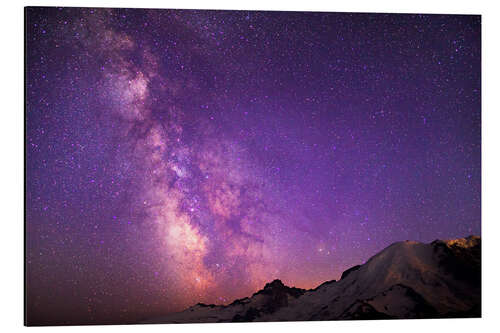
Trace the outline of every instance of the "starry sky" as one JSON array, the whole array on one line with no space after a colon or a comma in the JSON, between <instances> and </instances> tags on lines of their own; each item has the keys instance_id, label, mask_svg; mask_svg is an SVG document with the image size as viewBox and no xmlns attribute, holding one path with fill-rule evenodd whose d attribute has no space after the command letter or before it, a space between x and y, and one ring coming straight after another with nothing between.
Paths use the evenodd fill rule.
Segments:
<instances>
[{"instance_id":1,"label":"starry sky","mask_svg":"<svg viewBox=\"0 0 500 333\"><path fill-rule=\"evenodd\" d=\"M288 285L310 289L327 280L338 279L342 271L367 259L391 243L407 239L428 242L438 238L454 238L481 233L481 16L275 12L64 8L26 8L26 288L28 324L129 323L183 309L198 302L225 304L261 289L265 283L278 278Z\"/></svg>"}]
</instances>

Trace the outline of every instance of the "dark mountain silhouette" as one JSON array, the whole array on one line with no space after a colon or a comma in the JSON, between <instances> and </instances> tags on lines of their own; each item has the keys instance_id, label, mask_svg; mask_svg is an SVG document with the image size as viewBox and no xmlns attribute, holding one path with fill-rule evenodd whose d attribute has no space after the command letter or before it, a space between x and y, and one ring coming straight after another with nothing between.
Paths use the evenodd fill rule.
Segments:
<instances>
[{"instance_id":1,"label":"dark mountain silhouette","mask_svg":"<svg viewBox=\"0 0 500 333\"><path fill-rule=\"evenodd\" d=\"M254 321L342 320L414 318L438 318L481 317L481 237L470 236L466 238L445 241L437 240L429 244L407 241L394 243L368 260L365 264L355 266L345 271L339 281L327 281L314 289L308 290L286 286L279 280L273 281L250 297L239 299L228 305L206 305L200 303L183 311L146 321L152 323L227 322Z\"/></svg>"}]
</instances>

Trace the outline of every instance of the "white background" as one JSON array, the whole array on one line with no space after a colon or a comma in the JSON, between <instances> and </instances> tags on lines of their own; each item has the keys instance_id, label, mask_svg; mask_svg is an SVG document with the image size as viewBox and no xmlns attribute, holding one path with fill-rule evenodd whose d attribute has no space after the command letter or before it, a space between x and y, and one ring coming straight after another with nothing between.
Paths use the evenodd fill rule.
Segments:
<instances>
[{"instance_id":1,"label":"white background","mask_svg":"<svg viewBox=\"0 0 500 333\"><path fill-rule=\"evenodd\" d=\"M120 332L143 331L166 332L225 332L276 331L301 332L306 331L393 332L432 332L439 331L467 332L476 331L487 332L500 330L500 296L499 292L500 240L497 206L500 202L498 195L499 178L498 173L500 168L498 154L500 141L499 104L499 65L500 19L498 2L474 0L463 1L423 0L363 0L334 1L306 0L270 0L234 1L212 0L207 1L181 0L155 1L151 0L81 1L62 0L54 1L19 1L15 4L3 2L0 12L1 35L0 44L1 49L0 76L1 93L0 116L0 253L1 257L0 266L0 330L4 332L16 332L22 330L73 332L93 331ZM240 9L363 12L482 14L482 86L482 152L482 210L483 262L483 319L367 321L228 324L143 325L121 326L93 326L30 328L23 327L23 174L24 170L23 157L23 84L24 63L23 38L23 7L28 5L169 8Z\"/></svg>"}]
</instances>

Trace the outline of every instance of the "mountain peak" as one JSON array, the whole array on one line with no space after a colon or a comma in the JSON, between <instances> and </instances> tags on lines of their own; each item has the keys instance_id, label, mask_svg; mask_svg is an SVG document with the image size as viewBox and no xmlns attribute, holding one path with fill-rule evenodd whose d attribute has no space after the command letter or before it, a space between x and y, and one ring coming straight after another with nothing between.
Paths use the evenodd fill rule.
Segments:
<instances>
[{"instance_id":1,"label":"mountain peak","mask_svg":"<svg viewBox=\"0 0 500 333\"><path fill-rule=\"evenodd\" d=\"M479 317L481 313L481 238L477 236L468 237L452 240L437 240L429 244L410 241L396 242L375 255L363 264L352 267L344 272L340 281L327 281L314 289L308 290L286 286L281 280L276 279L266 284L264 288L249 297L237 300L228 305L211 305L199 304L184 311L147 322L209 322L254 321L321 320L354 319L425 318L436 318Z\"/></svg>"},{"instance_id":2,"label":"mountain peak","mask_svg":"<svg viewBox=\"0 0 500 333\"><path fill-rule=\"evenodd\" d=\"M301 288L291 287L286 286L280 279L276 279L271 282L266 284L263 289L260 290L253 294L253 296L258 295L273 295L276 297L284 297L287 295L293 296L295 298L299 297L307 291Z\"/></svg>"},{"instance_id":3,"label":"mountain peak","mask_svg":"<svg viewBox=\"0 0 500 333\"><path fill-rule=\"evenodd\" d=\"M266 284L264 288L265 289L283 288L286 287L280 279L276 279L271 282Z\"/></svg>"},{"instance_id":4,"label":"mountain peak","mask_svg":"<svg viewBox=\"0 0 500 333\"><path fill-rule=\"evenodd\" d=\"M464 248L471 248L476 246L481 243L481 239L479 236L471 235L465 238L462 238L444 241L449 247L454 246Z\"/></svg>"}]
</instances>

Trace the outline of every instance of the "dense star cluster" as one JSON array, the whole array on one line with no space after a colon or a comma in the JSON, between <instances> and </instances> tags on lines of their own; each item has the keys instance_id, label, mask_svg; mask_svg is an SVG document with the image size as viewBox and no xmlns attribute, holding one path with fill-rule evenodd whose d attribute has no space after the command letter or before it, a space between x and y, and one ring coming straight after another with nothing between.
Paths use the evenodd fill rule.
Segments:
<instances>
[{"instance_id":1,"label":"dense star cluster","mask_svg":"<svg viewBox=\"0 0 500 333\"><path fill-rule=\"evenodd\" d=\"M225 304L239 297L247 296L275 278L299 288L312 288L327 280L338 279L345 268L361 263L392 242L408 239L427 242L439 238L454 238L480 233L480 106L480 16L165 10L67 8L27 8L26 19L26 270L28 322L35 324L120 323L133 322L182 309L197 302Z\"/></svg>"}]
</instances>

